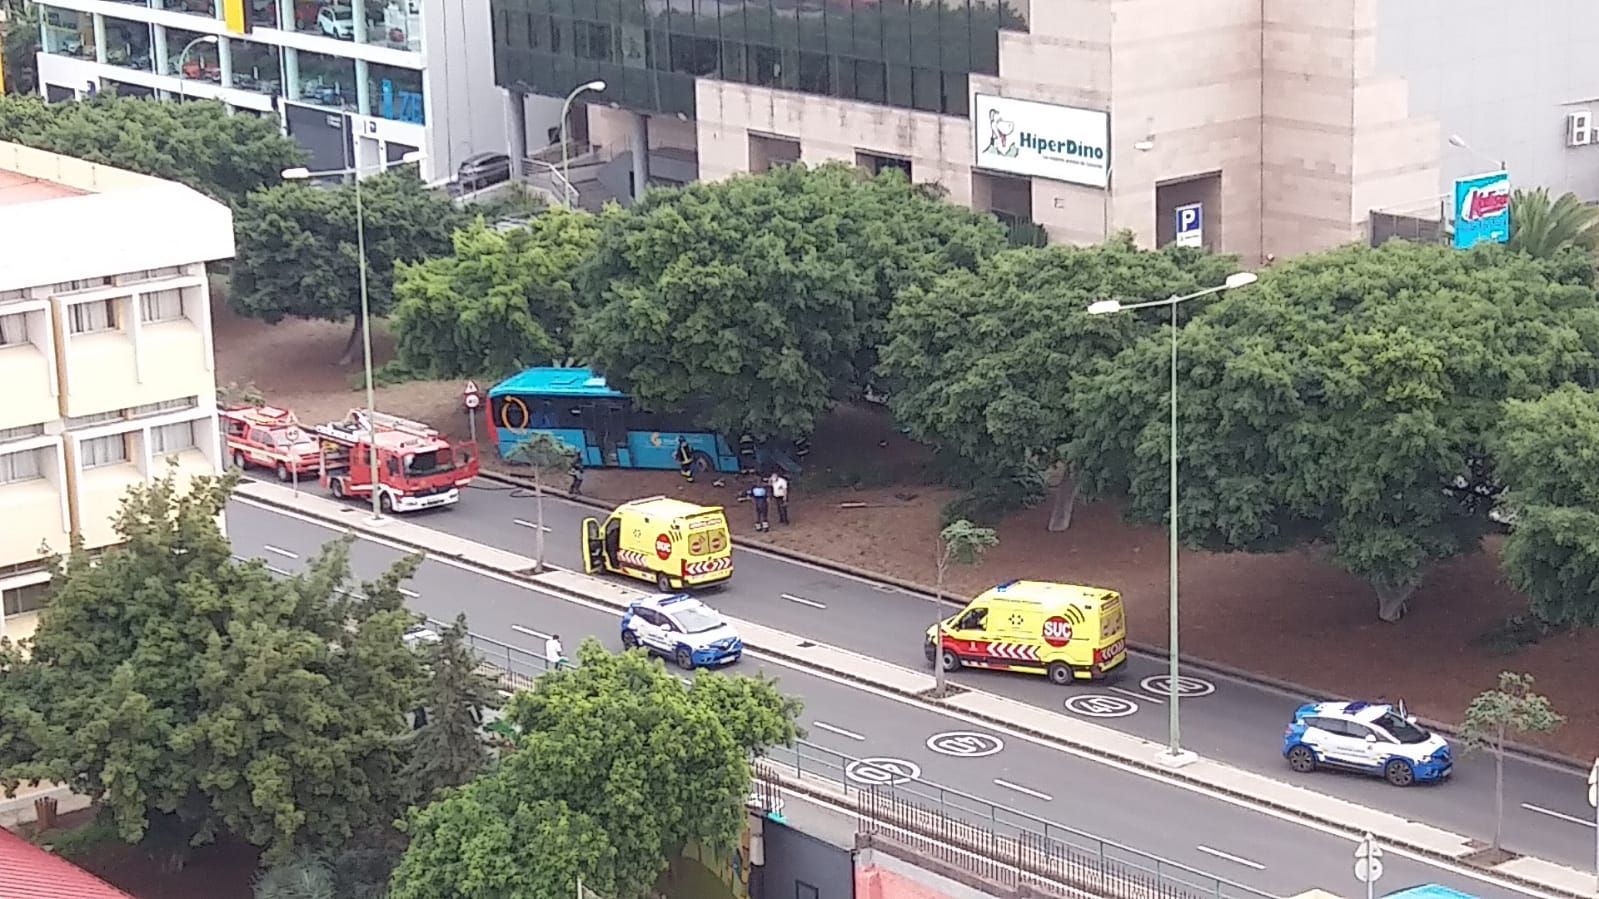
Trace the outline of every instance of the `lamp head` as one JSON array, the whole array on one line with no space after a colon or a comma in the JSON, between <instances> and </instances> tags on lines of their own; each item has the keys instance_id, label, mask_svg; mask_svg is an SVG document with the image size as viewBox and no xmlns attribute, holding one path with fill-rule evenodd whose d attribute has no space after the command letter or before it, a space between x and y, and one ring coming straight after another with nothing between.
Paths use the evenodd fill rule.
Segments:
<instances>
[{"instance_id":1,"label":"lamp head","mask_svg":"<svg viewBox=\"0 0 1599 899\"><path fill-rule=\"evenodd\" d=\"M1133 145L1135 150L1142 152L1147 152L1153 149L1155 145L1153 139L1145 139L1137 142Z\"/></svg>"},{"instance_id":2,"label":"lamp head","mask_svg":"<svg viewBox=\"0 0 1599 899\"><path fill-rule=\"evenodd\" d=\"M399 160L399 164L406 164L419 162L425 158L425 154L420 151L409 151L401 156Z\"/></svg>"},{"instance_id":3,"label":"lamp head","mask_svg":"<svg viewBox=\"0 0 1599 899\"><path fill-rule=\"evenodd\" d=\"M1448 138L1448 142L1449 144L1458 148L1467 149L1469 148L1467 143L1462 136L1455 134L1451 134Z\"/></svg>"},{"instance_id":4,"label":"lamp head","mask_svg":"<svg viewBox=\"0 0 1599 899\"><path fill-rule=\"evenodd\" d=\"M309 169L305 167L294 167L282 170L281 177L286 180L305 180L311 178L311 173Z\"/></svg>"},{"instance_id":5,"label":"lamp head","mask_svg":"<svg viewBox=\"0 0 1599 899\"><path fill-rule=\"evenodd\" d=\"M594 80L583 85L584 90L600 92L605 90L607 86L606 82L603 80Z\"/></svg>"},{"instance_id":6,"label":"lamp head","mask_svg":"<svg viewBox=\"0 0 1599 899\"><path fill-rule=\"evenodd\" d=\"M1089 314L1098 315L1120 312L1123 308L1120 300L1110 299L1096 301L1088 306L1087 311Z\"/></svg>"},{"instance_id":7,"label":"lamp head","mask_svg":"<svg viewBox=\"0 0 1599 899\"><path fill-rule=\"evenodd\" d=\"M1255 283L1258 279L1258 275L1252 272L1240 272L1229 275L1226 279L1224 283L1225 288L1230 290L1245 287Z\"/></svg>"}]
</instances>

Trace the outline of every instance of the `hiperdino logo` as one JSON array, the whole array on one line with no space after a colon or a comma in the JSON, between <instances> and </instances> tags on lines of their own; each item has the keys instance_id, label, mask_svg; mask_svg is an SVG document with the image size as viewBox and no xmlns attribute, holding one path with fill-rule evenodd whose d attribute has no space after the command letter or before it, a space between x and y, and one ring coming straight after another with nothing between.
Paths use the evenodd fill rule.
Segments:
<instances>
[{"instance_id":1,"label":"hiperdino logo","mask_svg":"<svg viewBox=\"0 0 1599 899\"><path fill-rule=\"evenodd\" d=\"M1023 149L1048 158L1093 161L1103 161L1106 156L1105 148L1069 139L1064 139L1029 131L1018 131L1014 122L1003 117L997 109L989 109L989 140L983 152L1015 159Z\"/></svg>"}]
</instances>

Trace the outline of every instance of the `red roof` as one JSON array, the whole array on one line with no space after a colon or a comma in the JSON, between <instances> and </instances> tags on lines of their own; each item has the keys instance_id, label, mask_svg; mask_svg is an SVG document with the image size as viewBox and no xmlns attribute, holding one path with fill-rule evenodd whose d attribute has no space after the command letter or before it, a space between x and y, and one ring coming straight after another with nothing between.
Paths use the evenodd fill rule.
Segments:
<instances>
[{"instance_id":1,"label":"red roof","mask_svg":"<svg viewBox=\"0 0 1599 899\"><path fill-rule=\"evenodd\" d=\"M131 895L113 887L88 872L45 850L4 828L0 828L0 899L135 899Z\"/></svg>"}]
</instances>

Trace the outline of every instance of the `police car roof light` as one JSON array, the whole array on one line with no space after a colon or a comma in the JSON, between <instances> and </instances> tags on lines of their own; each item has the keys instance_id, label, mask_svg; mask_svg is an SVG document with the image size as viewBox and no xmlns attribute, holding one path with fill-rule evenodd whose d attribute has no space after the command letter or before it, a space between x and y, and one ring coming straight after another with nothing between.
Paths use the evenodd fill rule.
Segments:
<instances>
[{"instance_id":1,"label":"police car roof light","mask_svg":"<svg viewBox=\"0 0 1599 899\"><path fill-rule=\"evenodd\" d=\"M693 597L685 593L681 593L665 597L658 600L658 606L664 606L682 603L692 601Z\"/></svg>"},{"instance_id":2,"label":"police car roof light","mask_svg":"<svg viewBox=\"0 0 1599 899\"><path fill-rule=\"evenodd\" d=\"M1352 714L1358 712L1369 707L1370 703L1363 700L1349 702L1345 707L1345 713Z\"/></svg>"}]
</instances>

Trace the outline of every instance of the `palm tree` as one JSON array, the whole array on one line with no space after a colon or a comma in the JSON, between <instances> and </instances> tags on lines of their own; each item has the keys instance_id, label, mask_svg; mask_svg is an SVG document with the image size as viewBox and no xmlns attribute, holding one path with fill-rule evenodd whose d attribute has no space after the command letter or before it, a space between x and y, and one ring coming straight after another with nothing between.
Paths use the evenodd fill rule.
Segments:
<instances>
[{"instance_id":1,"label":"palm tree","mask_svg":"<svg viewBox=\"0 0 1599 899\"><path fill-rule=\"evenodd\" d=\"M1599 207L1586 205L1574 194L1569 192L1552 201L1546 187L1530 191L1516 190L1512 195L1510 247L1538 258L1550 258L1569 245L1591 253L1599 249Z\"/></svg>"},{"instance_id":2,"label":"palm tree","mask_svg":"<svg viewBox=\"0 0 1599 899\"><path fill-rule=\"evenodd\" d=\"M254 899L335 899L334 875L327 863L318 856L307 852L301 852L290 858L267 868L257 876L253 884Z\"/></svg>"}]
</instances>

